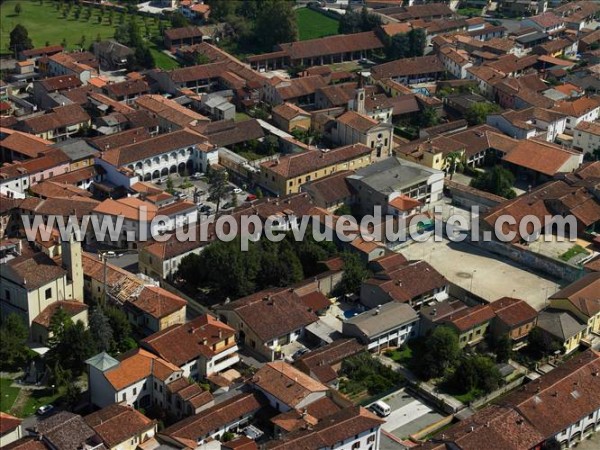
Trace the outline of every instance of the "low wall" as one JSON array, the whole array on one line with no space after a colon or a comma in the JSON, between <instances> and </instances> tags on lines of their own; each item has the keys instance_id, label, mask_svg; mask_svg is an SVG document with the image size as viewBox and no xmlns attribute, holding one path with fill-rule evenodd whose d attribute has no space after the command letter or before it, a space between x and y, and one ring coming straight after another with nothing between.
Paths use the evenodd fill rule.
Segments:
<instances>
[{"instance_id":1,"label":"low wall","mask_svg":"<svg viewBox=\"0 0 600 450\"><path fill-rule=\"evenodd\" d=\"M585 274L582 269L556 259L551 258L541 254L533 252L525 248L518 245L492 241L484 242L483 240L475 241L470 240L468 243L479 247L495 254L500 255L531 269L542 272L548 275L571 282L575 281Z\"/></svg>"},{"instance_id":2,"label":"low wall","mask_svg":"<svg viewBox=\"0 0 600 450\"><path fill-rule=\"evenodd\" d=\"M522 376L519 378L509 383L497 390L491 393L484 397L478 399L472 402L470 406L476 409L486 404L496 398L516 388L524 383L526 376Z\"/></svg>"},{"instance_id":3,"label":"low wall","mask_svg":"<svg viewBox=\"0 0 600 450\"><path fill-rule=\"evenodd\" d=\"M432 434L437 430L450 424L454 419L454 415L450 415L426 427L414 434L410 435L410 440L417 442Z\"/></svg>"},{"instance_id":4,"label":"low wall","mask_svg":"<svg viewBox=\"0 0 600 450\"><path fill-rule=\"evenodd\" d=\"M447 179L444 182L444 190L449 193L453 204L464 208L468 208L474 206L480 206L480 213L484 213L490 209L500 204L507 199L505 198L479 190L469 186L463 185Z\"/></svg>"}]
</instances>

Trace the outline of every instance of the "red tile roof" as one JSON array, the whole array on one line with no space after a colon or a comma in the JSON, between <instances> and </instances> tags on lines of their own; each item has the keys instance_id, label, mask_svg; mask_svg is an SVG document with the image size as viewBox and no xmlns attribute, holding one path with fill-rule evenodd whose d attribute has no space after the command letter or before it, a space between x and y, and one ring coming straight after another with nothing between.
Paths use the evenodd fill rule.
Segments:
<instances>
[{"instance_id":1,"label":"red tile roof","mask_svg":"<svg viewBox=\"0 0 600 450\"><path fill-rule=\"evenodd\" d=\"M180 367L185 364L202 356L208 359L235 345L235 330L212 316L205 314L185 324L177 324L156 333L142 340L140 344L159 355L164 359ZM231 342L228 345L218 349L211 348L227 339Z\"/></svg>"},{"instance_id":2,"label":"red tile roof","mask_svg":"<svg viewBox=\"0 0 600 450\"><path fill-rule=\"evenodd\" d=\"M341 147L325 152L317 150L310 150L298 154L281 156L278 160L261 163L261 167L268 171L272 171L286 178L296 177L322 168L363 157L371 154L371 149L363 144L355 144L347 146Z\"/></svg>"},{"instance_id":3,"label":"red tile roof","mask_svg":"<svg viewBox=\"0 0 600 450\"><path fill-rule=\"evenodd\" d=\"M533 322L537 317L537 311L524 301L525 300L515 298L503 297L491 303L490 305L495 314L496 318L501 321L510 328L517 327L525 323Z\"/></svg>"}]
</instances>

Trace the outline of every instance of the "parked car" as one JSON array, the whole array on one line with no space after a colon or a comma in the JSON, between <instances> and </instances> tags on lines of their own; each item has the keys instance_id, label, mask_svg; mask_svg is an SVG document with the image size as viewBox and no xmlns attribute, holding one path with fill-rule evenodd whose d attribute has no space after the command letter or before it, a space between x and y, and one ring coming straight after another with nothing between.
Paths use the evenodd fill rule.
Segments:
<instances>
[{"instance_id":1,"label":"parked car","mask_svg":"<svg viewBox=\"0 0 600 450\"><path fill-rule=\"evenodd\" d=\"M294 353L292 356L293 361L294 360L298 359L305 354L309 352L310 351L306 348L301 348L295 352Z\"/></svg>"},{"instance_id":2,"label":"parked car","mask_svg":"<svg viewBox=\"0 0 600 450\"><path fill-rule=\"evenodd\" d=\"M44 405L38 408L36 412L39 415L45 415L49 413L54 410L54 406L50 404L46 405Z\"/></svg>"},{"instance_id":3,"label":"parked car","mask_svg":"<svg viewBox=\"0 0 600 450\"><path fill-rule=\"evenodd\" d=\"M246 201L251 202L249 201L253 201L257 199L257 196L253 194L249 194L246 198Z\"/></svg>"},{"instance_id":4,"label":"parked car","mask_svg":"<svg viewBox=\"0 0 600 450\"><path fill-rule=\"evenodd\" d=\"M242 189L236 187L236 188L233 189L233 193L235 194L239 194L242 193Z\"/></svg>"},{"instance_id":5,"label":"parked car","mask_svg":"<svg viewBox=\"0 0 600 450\"><path fill-rule=\"evenodd\" d=\"M204 176L204 173L199 172L195 172L191 177L192 179L197 180L198 180Z\"/></svg>"},{"instance_id":6,"label":"parked car","mask_svg":"<svg viewBox=\"0 0 600 450\"><path fill-rule=\"evenodd\" d=\"M378 416L382 417L386 417L390 415L391 411L391 407L382 401L376 401L376 402L372 404L369 408L371 411L375 412Z\"/></svg>"},{"instance_id":7,"label":"parked car","mask_svg":"<svg viewBox=\"0 0 600 450\"><path fill-rule=\"evenodd\" d=\"M210 212L212 209L212 207L208 205L202 205L200 208L200 212Z\"/></svg>"}]
</instances>

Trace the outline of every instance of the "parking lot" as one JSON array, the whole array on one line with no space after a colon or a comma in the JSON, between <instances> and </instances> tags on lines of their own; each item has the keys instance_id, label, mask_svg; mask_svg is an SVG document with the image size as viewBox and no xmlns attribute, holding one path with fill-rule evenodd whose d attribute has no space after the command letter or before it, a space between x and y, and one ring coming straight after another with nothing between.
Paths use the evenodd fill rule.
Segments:
<instances>
[{"instance_id":1,"label":"parking lot","mask_svg":"<svg viewBox=\"0 0 600 450\"><path fill-rule=\"evenodd\" d=\"M391 407L392 411L389 416L385 417L386 423L381 427L388 432L399 438L405 438L444 418L444 417L422 401L412 395L404 389L402 389L381 400Z\"/></svg>"},{"instance_id":2,"label":"parking lot","mask_svg":"<svg viewBox=\"0 0 600 450\"><path fill-rule=\"evenodd\" d=\"M174 190L185 193L190 201L194 201L194 191L199 191L198 202L211 207L213 213L216 209L216 203L208 200L208 183L205 176L199 179L193 179L192 177L182 176L178 174L171 174L170 177L173 182ZM221 200L220 210L223 211L233 208L227 206L232 204L233 191L230 197ZM242 191L236 194L237 200L237 205L242 205L246 200L249 192ZM191 184L191 187L185 188L180 187L184 182L185 179ZM167 188L164 180L161 184L157 184L157 187L163 190ZM229 184L232 190L239 187L230 182Z\"/></svg>"}]
</instances>

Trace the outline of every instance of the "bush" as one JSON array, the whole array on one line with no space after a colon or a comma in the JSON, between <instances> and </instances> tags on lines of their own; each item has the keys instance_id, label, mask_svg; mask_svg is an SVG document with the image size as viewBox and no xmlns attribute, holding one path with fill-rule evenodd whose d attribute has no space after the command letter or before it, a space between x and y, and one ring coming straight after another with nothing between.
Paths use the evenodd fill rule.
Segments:
<instances>
[{"instance_id":1,"label":"bush","mask_svg":"<svg viewBox=\"0 0 600 450\"><path fill-rule=\"evenodd\" d=\"M401 383L403 379L402 375L375 359L368 352L364 352L360 354L347 359L342 362L341 374L349 379L340 383L340 389L347 394L358 394L366 389L370 395L376 395L390 390Z\"/></svg>"}]
</instances>

